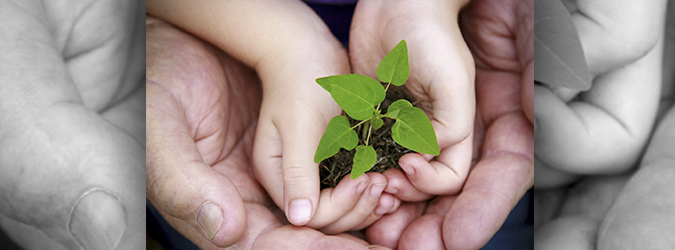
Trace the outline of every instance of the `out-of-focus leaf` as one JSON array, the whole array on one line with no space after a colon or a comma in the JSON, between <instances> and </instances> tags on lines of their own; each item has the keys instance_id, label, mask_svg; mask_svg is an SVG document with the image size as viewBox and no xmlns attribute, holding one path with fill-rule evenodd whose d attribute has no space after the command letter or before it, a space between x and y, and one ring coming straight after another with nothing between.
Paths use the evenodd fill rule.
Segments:
<instances>
[{"instance_id":1,"label":"out-of-focus leaf","mask_svg":"<svg viewBox=\"0 0 675 250\"><path fill-rule=\"evenodd\" d=\"M560 0L536 0L534 4L535 11L534 18L534 50L535 70L534 74L535 80L551 85L581 90L588 90L591 85L591 76L587 66L579 37L572 21L570 13Z\"/></svg>"}]
</instances>

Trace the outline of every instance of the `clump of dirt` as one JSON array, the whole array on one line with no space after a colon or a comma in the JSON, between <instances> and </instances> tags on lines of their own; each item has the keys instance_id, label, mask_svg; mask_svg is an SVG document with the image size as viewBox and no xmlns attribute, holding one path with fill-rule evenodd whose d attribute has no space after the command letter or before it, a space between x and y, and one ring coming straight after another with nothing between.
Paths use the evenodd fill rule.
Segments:
<instances>
[{"instance_id":1,"label":"clump of dirt","mask_svg":"<svg viewBox=\"0 0 675 250\"><path fill-rule=\"evenodd\" d=\"M402 155L413 152L415 152L397 144L393 139L391 133L391 128L395 122L393 119L383 118L384 124L381 128L371 131L369 143L376 151L378 159L377 163L367 172L383 172L391 168L399 168L398 161ZM320 171L321 189L335 187L343 178L347 178L351 171L353 163L353 158L356 150L349 150L341 149L337 154L320 162ZM405 88L391 85L388 91L385 99L382 103L380 110L385 113L389 105L393 102L399 99L406 99L414 104L412 96ZM368 131L362 131L368 129L367 122L355 129L359 138L359 145L366 145L365 139L363 135L368 133ZM360 122L349 117L351 127Z\"/></svg>"}]
</instances>

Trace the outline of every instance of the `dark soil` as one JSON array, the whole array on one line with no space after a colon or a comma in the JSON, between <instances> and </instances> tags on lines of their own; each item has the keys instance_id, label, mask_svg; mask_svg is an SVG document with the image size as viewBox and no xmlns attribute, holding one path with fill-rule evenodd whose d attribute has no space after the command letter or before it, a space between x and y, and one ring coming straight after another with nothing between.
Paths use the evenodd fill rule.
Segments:
<instances>
[{"instance_id":1,"label":"dark soil","mask_svg":"<svg viewBox=\"0 0 675 250\"><path fill-rule=\"evenodd\" d=\"M399 145L392 139L391 128L395 122L395 120L383 118L384 124L382 127L376 130L372 130L369 143L374 148L377 153L378 161L368 172L383 172L388 169L393 168L399 168L398 161L403 154L415 152ZM320 171L321 189L332 187L336 186L342 178L348 177L351 172L355 150L349 150L341 149L336 155L325 160L320 163ZM387 95L380 108L383 114L385 113L389 105L393 102L399 99L406 99L414 103L412 96L404 87L398 87L391 85L387 91ZM354 129L359 137L359 145L365 145L365 141L363 136L363 130L368 129L368 122ZM352 127L360 122L349 118Z\"/></svg>"}]
</instances>

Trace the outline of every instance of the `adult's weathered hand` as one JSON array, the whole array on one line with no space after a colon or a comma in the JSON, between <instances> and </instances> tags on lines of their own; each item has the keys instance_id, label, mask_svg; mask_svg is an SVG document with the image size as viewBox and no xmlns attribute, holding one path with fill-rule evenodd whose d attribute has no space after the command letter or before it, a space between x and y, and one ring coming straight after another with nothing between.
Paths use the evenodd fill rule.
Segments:
<instances>
[{"instance_id":1,"label":"adult's weathered hand","mask_svg":"<svg viewBox=\"0 0 675 250\"><path fill-rule=\"evenodd\" d=\"M0 215L0 223L10 237L20 245L28 249L142 249L145 244L144 235L145 221L143 185L145 129L143 120L145 116L143 105L145 93L141 80L143 76L142 60L144 53L143 5L135 1L7 1L0 1L0 15L4 18L0 25L0 48L4 51L0 64Z\"/></svg>"},{"instance_id":2,"label":"adult's weathered hand","mask_svg":"<svg viewBox=\"0 0 675 250\"><path fill-rule=\"evenodd\" d=\"M283 212L277 207L254 177L252 166L252 147L262 96L260 82L251 69L201 40L191 36L164 22L148 16L147 33L147 119L148 129L147 192L148 198L170 224L202 249L216 249L235 245L243 249L366 249L367 242L346 234L328 236L311 228L288 225Z\"/></svg>"}]
</instances>

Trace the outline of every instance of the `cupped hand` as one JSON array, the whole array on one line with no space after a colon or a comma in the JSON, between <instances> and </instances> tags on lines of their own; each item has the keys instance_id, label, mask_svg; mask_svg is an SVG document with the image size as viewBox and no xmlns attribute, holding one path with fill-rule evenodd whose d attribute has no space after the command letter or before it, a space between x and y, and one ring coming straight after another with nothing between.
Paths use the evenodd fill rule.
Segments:
<instances>
[{"instance_id":1,"label":"cupped hand","mask_svg":"<svg viewBox=\"0 0 675 250\"><path fill-rule=\"evenodd\" d=\"M209 42L255 70L262 82L263 98L252 156L255 175L273 200L286 214L289 221L295 225L308 225L330 233L362 228L365 220L367 225L380 215L375 211L383 211L396 206L396 200L386 194L380 202L381 185L387 181L379 174L370 174L359 180L348 181L334 189L320 190L318 164L313 162L315 151L328 122L334 116L340 114L340 108L324 90L315 82L316 78L332 75L350 73L346 52L317 15L304 3L297 1L256 0L252 1L170 1L148 1L148 13L174 24ZM358 189L359 183L365 184L366 189ZM373 192L374 196L362 194Z\"/></svg>"},{"instance_id":2,"label":"cupped hand","mask_svg":"<svg viewBox=\"0 0 675 250\"><path fill-rule=\"evenodd\" d=\"M142 249L145 244L144 236L145 220L143 186L143 174L144 112L141 104L144 100L144 89L141 85L143 48L142 5L134 1L1 1L0 46L5 51L0 63L0 128L0 224L19 245L28 249Z\"/></svg>"},{"instance_id":3,"label":"cupped hand","mask_svg":"<svg viewBox=\"0 0 675 250\"><path fill-rule=\"evenodd\" d=\"M433 161L429 161L430 157L413 153L405 155L400 158L399 164L416 190L390 183L385 191L407 200L418 200L428 198L428 194L453 194L459 192L468 174L471 162L475 107L474 72L474 62L460 32L457 18L459 10L466 1L429 1L422 4L415 1L398 1L368 0L358 2L355 12L350 35L350 57L355 73L376 77L376 70L380 61L400 40L405 39L408 46L410 72L408 80L405 86L417 100L422 101L420 106L430 118L435 131L441 152ZM400 189L410 193L404 194Z\"/></svg>"},{"instance_id":4,"label":"cupped hand","mask_svg":"<svg viewBox=\"0 0 675 250\"><path fill-rule=\"evenodd\" d=\"M346 249L366 249L367 242L346 234L328 236L311 228L288 225L282 211L277 207L254 177L252 165L252 150L262 95L260 82L251 69L206 43L152 17L147 17L147 122L148 126L147 175L147 194L150 201L173 227L203 249L217 249L221 247L236 246L242 249Z\"/></svg>"},{"instance_id":5,"label":"cupped hand","mask_svg":"<svg viewBox=\"0 0 675 250\"><path fill-rule=\"evenodd\" d=\"M478 249L486 243L500 227L510 212L524 194L533 184L533 128L532 124L533 50L533 1L514 1L478 0L471 2L461 14L462 31L476 62L476 88L477 106L474 159L476 163L467 179L461 192L453 196L440 196L431 202L424 215L418 218L421 209L403 209L409 206L405 204L396 212L386 216L379 222L369 228L367 235L370 242L391 247L398 243L398 249ZM385 237L369 232L378 232L388 227L397 228L397 232ZM396 216L400 218L395 221L389 219ZM402 223L407 226L399 226L393 223Z\"/></svg>"}]
</instances>

